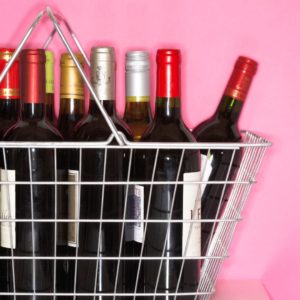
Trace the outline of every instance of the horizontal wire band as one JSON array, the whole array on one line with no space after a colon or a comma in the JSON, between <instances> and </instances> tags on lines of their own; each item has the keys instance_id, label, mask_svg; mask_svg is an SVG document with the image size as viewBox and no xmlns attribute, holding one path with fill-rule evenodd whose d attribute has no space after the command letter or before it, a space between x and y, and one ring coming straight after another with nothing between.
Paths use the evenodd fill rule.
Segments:
<instances>
[{"instance_id":1,"label":"horizontal wire band","mask_svg":"<svg viewBox=\"0 0 300 300\"><path fill-rule=\"evenodd\" d=\"M41 149L95 149L99 150L104 149L113 149L117 150L124 149L136 149L155 150L159 149L174 150L181 150L185 149L196 150L239 150L240 148L255 147L261 148L270 146L270 144L262 143L255 144L251 143L235 143L237 144L229 143L181 143L142 143L130 144L126 146L113 146L108 144L103 145L92 142L77 142L79 143L71 142L9 142L0 142L0 148L4 148L8 149L15 148L32 149L30 148Z\"/></svg>"},{"instance_id":2,"label":"horizontal wire band","mask_svg":"<svg viewBox=\"0 0 300 300\"><path fill-rule=\"evenodd\" d=\"M154 182L148 181L129 181L131 182L123 181L0 181L0 185L58 185L114 185L118 186L125 185L172 185L178 184L181 185L194 185L198 184L199 185L203 184L207 185L208 184L215 185L228 184L232 185L237 184L247 185L257 182L252 179L248 181L152 181Z\"/></svg>"},{"instance_id":3,"label":"horizontal wire band","mask_svg":"<svg viewBox=\"0 0 300 300\"><path fill-rule=\"evenodd\" d=\"M238 222L242 220L241 216L236 218L230 219L173 219L169 220L163 219L146 219L148 220L142 219L50 219L32 219L34 218L28 219L0 219L0 222L27 223L32 223L30 222L37 223L121 223L119 224L128 223L168 223L198 223L198 224L205 223L224 223L229 222L227 223Z\"/></svg>"},{"instance_id":4,"label":"horizontal wire band","mask_svg":"<svg viewBox=\"0 0 300 300\"><path fill-rule=\"evenodd\" d=\"M145 261L154 260L158 261L163 260L167 261L174 260L193 260L216 259L224 259L228 258L228 255L221 256L173 256L175 257L167 256L158 256L154 257L146 256L141 257L139 256L134 257L132 256L129 257L121 256L122 257L116 256L111 257L107 256L77 256L79 257L71 256L0 256L0 260L35 260L33 261L40 260L78 260L84 260L82 261L91 260L103 260L107 261L107 260L111 261L126 260L140 260Z\"/></svg>"},{"instance_id":5,"label":"horizontal wire band","mask_svg":"<svg viewBox=\"0 0 300 300\"><path fill-rule=\"evenodd\" d=\"M199 149L207 150L211 149L226 150L237 150L241 148L254 147L268 147L272 144L267 140L251 132L244 132L245 137L255 137L259 140L256 142L218 143L206 143L202 142L194 143L177 143L163 142L159 143L139 142L129 142L123 134L121 133L126 144L125 146L117 146L109 145L113 139L113 134L106 141L98 142L100 141L94 142L35 142L0 142L0 148L51 148L62 149L66 148L91 149L102 149L100 148L114 149L176 149L180 150L185 149Z\"/></svg>"},{"instance_id":6,"label":"horizontal wire band","mask_svg":"<svg viewBox=\"0 0 300 300\"><path fill-rule=\"evenodd\" d=\"M158 293L160 292L152 293L57 293L59 292L53 293L42 293L44 292L38 293L40 292L30 293L15 292L8 293L0 292L0 296L10 295L23 296L76 296L114 296L118 297L131 296L137 296L141 297L152 296L167 296L165 295L172 296L188 296L205 295L209 295L214 292L213 291L209 292L192 292L180 293L182 292L174 293L169 292L167 293Z\"/></svg>"}]
</instances>

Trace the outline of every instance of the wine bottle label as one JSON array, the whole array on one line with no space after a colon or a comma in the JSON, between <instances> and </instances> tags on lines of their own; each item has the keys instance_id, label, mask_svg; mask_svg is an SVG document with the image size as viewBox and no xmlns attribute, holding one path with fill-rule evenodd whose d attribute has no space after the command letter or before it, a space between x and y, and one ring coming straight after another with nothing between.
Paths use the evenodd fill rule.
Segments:
<instances>
[{"instance_id":1,"label":"wine bottle label","mask_svg":"<svg viewBox=\"0 0 300 300\"><path fill-rule=\"evenodd\" d=\"M213 155L209 153L207 154L209 155L205 155L201 154L201 181L208 181L212 171L213 167L212 168ZM205 190L206 184L202 184L201 187L202 192Z\"/></svg>"},{"instance_id":2,"label":"wine bottle label","mask_svg":"<svg viewBox=\"0 0 300 300\"><path fill-rule=\"evenodd\" d=\"M64 185L57 185L57 218L60 219L67 219L68 217L68 205L66 195L67 190L68 192L68 186ZM59 222L57 225L57 245L61 246L65 246L67 245L68 237L68 223L63 222ZM66 181L67 179L67 171L63 169L57 169L57 180L60 181Z\"/></svg>"},{"instance_id":3,"label":"wine bottle label","mask_svg":"<svg viewBox=\"0 0 300 300\"><path fill-rule=\"evenodd\" d=\"M183 220L200 220L201 216L201 184L184 184L183 191ZM184 222L182 230L182 255L189 256L201 256L201 222L190 223ZM201 172L192 172L190 173L184 173L183 178L184 181L188 182L201 181Z\"/></svg>"},{"instance_id":4,"label":"wine bottle label","mask_svg":"<svg viewBox=\"0 0 300 300\"><path fill-rule=\"evenodd\" d=\"M1 196L0 205L1 219L5 219L12 220L16 218L15 197L15 184L11 184L7 185L2 183L1 188ZM1 222L1 246L5 248L11 248L16 249L16 227L15 222ZM15 170L1 170L1 181L9 181L15 182Z\"/></svg>"},{"instance_id":5,"label":"wine bottle label","mask_svg":"<svg viewBox=\"0 0 300 300\"><path fill-rule=\"evenodd\" d=\"M139 220L143 220L144 216L144 187L139 185L130 186L128 196L127 211L126 218L129 219ZM135 222L133 223L126 223L125 228L125 241L134 241L142 244L143 239L144 229L144 222Z\"/></svg>"},{"instance_id":6,"label":"wine bottle label","mask_svg":"<svg viewBox=\"0 0 300 300\"><path fill-rule=\"evenodd\" d=\"M69 185L68 190L68 219L79 219L79 211L78 207L79 199L79 185ZM78 247L77 235L78 231L78 223L72 222L68 224L68 246L73 247ZM71 182L78 182L79 180L79 171L77 170L69 170L68 173L68 181Z\"/></svg>"}]
</instances>

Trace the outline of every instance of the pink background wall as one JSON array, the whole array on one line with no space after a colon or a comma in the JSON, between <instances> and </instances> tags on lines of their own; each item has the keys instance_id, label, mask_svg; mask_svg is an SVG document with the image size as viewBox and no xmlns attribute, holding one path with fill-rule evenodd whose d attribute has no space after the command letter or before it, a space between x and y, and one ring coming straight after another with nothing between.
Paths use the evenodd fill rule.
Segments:
<instances>
[{"instance_id":1,"label":"pink background wall","mask_svg":"<svg viewBox=\"0 0 300 300\"><path fill-rule=\"evenodd\" d=\"M14 46L21 38L32 19L45 4L52 5L64 14L88 52L92 44L109 44L116 47L118 67L118 87L117 98L120 114L124 108L124 55L127 49L145 49L151 51L153 61L158 47L179 47L183 54L182 75L183 87L183 117L189 127L194 126L213 112L219 100L237 55L243 54L254 58L260 63L258 71L246 103L240 124L240 128L252 130L271 140L275 144L268 152L256 185L253 189L244 213L245 220L239 225L230 252L231 258L226 261L220 276L224 279L261 279L273 300L287 300L300 299L300 185L298 181L300 156L299 130L300 90L300 2L296 0L223 0L215 1L193 0L134 0L34 1L0 0L1 14L0 22L2 46ZM41 46L51 28L47 20L36 32L30 42L31 46ZM56 38L50 47L61 53L62 45Z\"/></svg>"}]
</instances>

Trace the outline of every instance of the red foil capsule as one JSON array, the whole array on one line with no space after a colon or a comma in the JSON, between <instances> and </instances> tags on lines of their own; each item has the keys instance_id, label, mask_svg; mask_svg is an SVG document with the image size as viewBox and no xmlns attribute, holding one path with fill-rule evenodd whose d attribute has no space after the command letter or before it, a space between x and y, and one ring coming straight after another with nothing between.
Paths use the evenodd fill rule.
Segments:
<instances>
[{"instance_id":1,"label":"red foil capsule","mask_svg":"<svg viewBox=\"0 0 300 300\"><path fill-rule=\"evenodd\" d=\"M17 58L14 62L4 78L0 84L0 100L11 99L19 99L20 95L19 75L19 59ZM0 73L3 71L8 62L11 58L15 50L16 49L4 48L0 48Z\"/></svg>"},{"instance_id":2,"label":"red foil capsule","mask_svg":"<svg viewBox=\"0 0 300 300\"><path fill-rule=\"evenodd\" d=\"M181 59L180 50L176 49L159 49L157 52L156 63L157 61L157 98L179 98L181 93L180 86L180 67Z\"/></svg>"},{"instance_id":3,"label":"red foil capsule","mask_svg":"<svg viewBox=\"0 0 300 300\"><path fill-rule=\"evenodd\" d=\"M44 103L45 101L45 64L46 60L45 51L42 49L26 49L21 52L20 57L21 84L21 98L24 103L33 103L31 104Z\"/></svg>"},{"instance_id":4,"label":"red foil capsule","mask_svg":"<svg viewBox=\"0 0 300 300\"><path fill-rule=\"evenodd\" d=\"M257 62L247 57L241 56L237 60L235 64L234 69L229 80L226 88L224 93L225 95L239 100L244 101L246 97L249 90L252 79L257 70L257 66L258 66Z\"/></svg>"}]
</instances>

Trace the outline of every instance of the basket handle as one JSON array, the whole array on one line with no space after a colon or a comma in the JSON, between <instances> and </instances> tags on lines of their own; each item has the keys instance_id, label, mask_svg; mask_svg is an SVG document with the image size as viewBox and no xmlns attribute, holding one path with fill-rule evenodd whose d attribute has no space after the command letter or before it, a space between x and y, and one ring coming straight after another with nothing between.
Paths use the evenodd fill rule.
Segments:
<instances>
[{"instance_id":1,"label":"basket handle","mask_svg":"<svg viewBox=\"0 0 300 300\"><path fill-rule=\"evenodd\" d=\"M118 132L114 124L107 113L101 102L97 96L83 69L80 64L73 52L55 17L51 8L47 7L46 9L47 13L51 20L54 26L62 41L72 58L76 66L80 73L82 78L86 84L91 94L95 100L97 105L112 133L117 141L119 145L125 145L125 142L123 138ZM76 37L72 32L72 31L70 27L65 21L65 24L67 24L67 29L69 30L73 40L75 36L75 43L80 45L78 41ZM86 56L81 46L79 48L79 49L82 54L86 59L87 60Z\"/></svg>"},{"instance_id":2,"label":"basket handle","mask_svg":"<svg viewBox=\"0 0 300 300\"><path fill-rule=\"evenodd\" d=\"M78 61L65 36L61 29L60 25L56 18L63 22L66 26L66 27L80 51L88 65L90 66L90 63L82 47L67 21L63 17L58 14L54 14L51 8L49 6L39 13L29 28L21 41L17 47L11 58L0 75L0 82L2 81L18 55L36 27L44 15L48 15L54 26L54 28L44 45L44 49L48 46L52 39L56 31L57 31L64 45L68 51L72 58L83 80L87 86L105 120L118 144L122 146L126 144L125 140L122 135L118 132L116 128L96 94L83 69Z\"/></svg>"}]
</instances>

